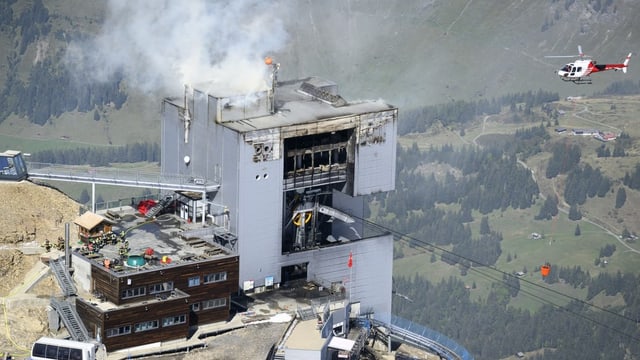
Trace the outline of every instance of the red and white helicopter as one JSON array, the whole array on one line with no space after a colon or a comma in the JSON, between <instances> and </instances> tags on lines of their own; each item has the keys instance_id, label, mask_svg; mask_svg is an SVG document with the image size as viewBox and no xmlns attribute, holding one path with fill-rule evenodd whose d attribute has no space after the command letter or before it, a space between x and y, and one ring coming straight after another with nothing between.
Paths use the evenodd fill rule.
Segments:
<instances>
[{"instance_id":1,"label":"red and white helicopter","mask_svg":"<svg viewBox=\"0 0 640 360\"><path fill-rule=\"evenodd\" d=\"M564 65L561 69L557 70L557 75L564 81L573 82L576 84L591 84L592 82L590 75L594 73L610 70L616 71L621 70L626 74L629 61L632 53L629 53L623 63L611 64L598 64L588 56L583 53L581 46L578 46L579 54L577 55L559 56L545 56L551 58L574 57L578 56L580 58L573 62Z\"/></svg>"}]
</instances>

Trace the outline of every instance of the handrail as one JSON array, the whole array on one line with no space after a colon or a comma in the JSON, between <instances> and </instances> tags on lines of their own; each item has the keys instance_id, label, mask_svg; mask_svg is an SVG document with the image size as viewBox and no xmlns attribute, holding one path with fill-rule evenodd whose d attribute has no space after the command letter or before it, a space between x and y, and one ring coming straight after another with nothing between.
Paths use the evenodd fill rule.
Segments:
<instances>
[{"instance_id":1,"label":"handrail","mask_svg":"<svg viewBox=\"0 0 640 360\"><path fill-rule=\"evenodd\" d=\"M391 323L387 323L376 319L369 319L374 325L386 328L390 331L390 335L415 346L434 351L439 355L444 357L448 360L473 360L473 356L463 347L451 339L436 331L397 316L391 314Z\"/></svg>"}]
</instances>

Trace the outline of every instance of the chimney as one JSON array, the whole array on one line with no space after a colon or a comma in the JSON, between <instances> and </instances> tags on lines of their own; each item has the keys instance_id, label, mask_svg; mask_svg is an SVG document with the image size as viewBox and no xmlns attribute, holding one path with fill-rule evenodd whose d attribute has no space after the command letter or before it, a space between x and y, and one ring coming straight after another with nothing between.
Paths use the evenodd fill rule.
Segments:
<instances>
[{"instance_id":1,"label":"chimney","mask_svg":"<svg viewBox=\"0 0 640 360\"><path fill-rule=\"evenodd\" d=\"M271 79L272 83L271 84L271 88L269 96L270 109L270 113L273 114L276 112L276 105L275 92L277 84L277 73L279 69L280 65L279 63L275 63L271 57L267 56L265 59L265 64L272 67L271 72L272 70Z\"/></svg>"}]
</instances>

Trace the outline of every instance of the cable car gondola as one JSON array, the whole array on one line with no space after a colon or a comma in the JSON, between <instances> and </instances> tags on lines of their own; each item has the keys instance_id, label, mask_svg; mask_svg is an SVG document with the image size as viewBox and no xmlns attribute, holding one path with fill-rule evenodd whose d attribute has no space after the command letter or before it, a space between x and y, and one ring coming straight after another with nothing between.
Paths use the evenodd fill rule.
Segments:
<instances>
[{"instance_id":1,"label":"cable car gondola","mask_svg":"<svg viewBox=\"0 0 640 360\"><path fill-rule=\"evenodd\" d=\"M540 269L542 277L545 278L549 275L551 268L551 264L547 262L543 265L542 265Z\"/></svg>"}]
</instances>

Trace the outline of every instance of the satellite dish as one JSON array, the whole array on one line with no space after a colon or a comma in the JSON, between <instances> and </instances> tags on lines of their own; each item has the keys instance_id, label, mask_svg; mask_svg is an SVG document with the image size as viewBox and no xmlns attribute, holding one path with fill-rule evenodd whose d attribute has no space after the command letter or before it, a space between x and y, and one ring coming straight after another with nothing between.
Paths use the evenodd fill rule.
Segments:
<instances>
[{"instance_id":1,"label":"satellite dish","mask_svg":"<svg viewBox=\"0 0 640 360\"><path fill-rule=\"evenodd\" d=\"M185 165L189 165L191 160L189 156L187 155L185 155L183 160L184 160Z\"/></svg>"}]
</instances>

